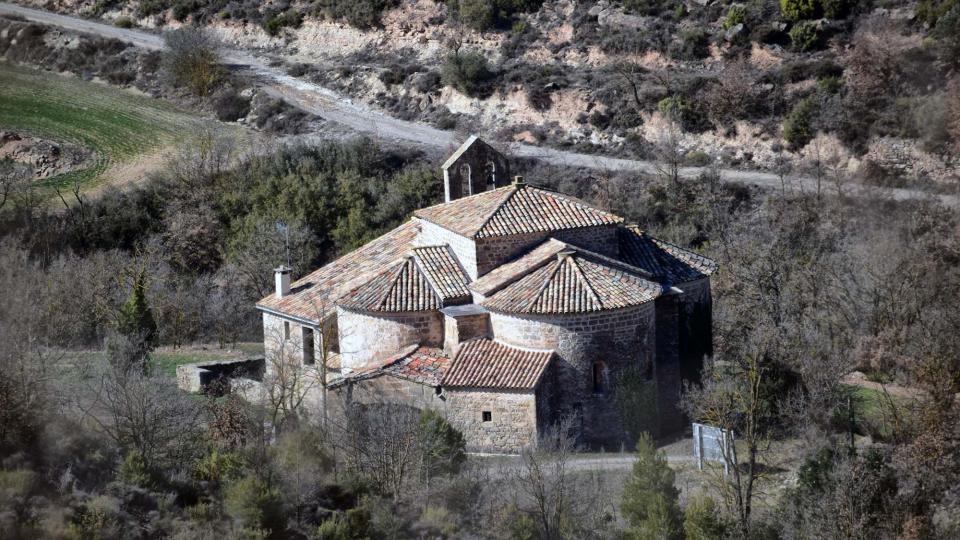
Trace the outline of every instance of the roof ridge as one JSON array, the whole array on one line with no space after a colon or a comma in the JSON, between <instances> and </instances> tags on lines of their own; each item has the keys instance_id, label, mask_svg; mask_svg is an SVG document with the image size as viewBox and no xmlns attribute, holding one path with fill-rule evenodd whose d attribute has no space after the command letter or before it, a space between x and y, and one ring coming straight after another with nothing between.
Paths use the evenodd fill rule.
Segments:
<instances>
[{"instance_id":1,"label":"roof ridge","mask_svg":"<svg viewBox=\"0 0 960 540\"><path fill-rule=\"evenodd\" d=\"M377 305L378 309L384 309L387 302L393 292L396 288L399 277L403 271L409 259L406 259L395 267L397 268L388 268L388 272L392 270L392 274L389 279L389 285L378 300Z\"/></svg>"},{"instance_id":2,"label":"roof ridge","mask_svg":"<svg viewBox=\"0 0 960 540\"><path fill-rule=\"evenodd\" d=\"M443 306L446 298L441 291L442 286L434 281L432 273L425 268L423 258L418 252L409 257L413 259L418 271L426 281L431 291L437 297L439 305ZM435 249L439 248L444 250L451 259L456 268L463 274L461 275L469 280L468 274L453 252L449 245L445 243L432 246L421 246L413 249L415 251L422 248ZM468 293L470 288L467 288Z\"/></svg>"},{"instance_id":3,"label":"roof ridge","mask_svg":"<svg viewBox=\"0 0 960 540\"><path fill-rule=\"evenodd\" d=\"M536 293L523 309L529 309L540 300L545 291L550 285L558 272L559 272L563 265L563 261L555 261L556 265L540 285ZM550 265L550 262L546 263Z\"/></svg>"},{"instance_id":4,"label":"roof ridge","mask_svg":"<svg viewBox=\"0 0 960 540\"><path fill-rule=\"evenodd\" d=\"M441 296L431 282L426 272L425 273L417 262L417 258L414 254L409 254L404 257L404 260L398 267L391 278L390 285L379 300L378 305L379 309L384 309L387 303L398 286L401 276L408 265L412 265L413 269L426 283L430 291L437 300L438 304L442 304Z\"/></svg>"},{"instance_id":5,"label":"roof ridge","mask_svg":"<svg viewBox=\"0 0 960 540\"><path fill-rule=\"evenodd\" d=\"M520 190L526 188L526 184L519 185L517 184L512 184L503 187L508 189L512 188L512 192L505 199L495 206L493 210L470 235L471 238L475 238L487 225L504 207L507 203L513 199Z\"/></svg>"},{"instance_id":6,"label":"roof ridge","mask_svg":"<svg viewBox=\"0 0 960 540\"><path fill-rule=\"evenodd\" d=\"M571 264L575 267L576 273L583 282L587 289L593 297L593 301L599 305L601 309L605 308L604 304L595 290L592 284L583 271L576 257L574 256L570 256Z\"/></svg>"}]
</instances>

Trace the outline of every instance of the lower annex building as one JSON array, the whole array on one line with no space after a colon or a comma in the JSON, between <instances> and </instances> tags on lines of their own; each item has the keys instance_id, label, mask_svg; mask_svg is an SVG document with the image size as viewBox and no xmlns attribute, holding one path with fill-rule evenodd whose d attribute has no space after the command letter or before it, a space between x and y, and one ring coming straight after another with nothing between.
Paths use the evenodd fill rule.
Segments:
<instances>
[{"instance_id":1,"label":"lower annex building","mask_svg":"<svg viewBox=\"0 0 960 540\"><path fill-rule=\"evenodd\" d=\"M633 446L642 430L668 434L684 424L678 405L683 380L695 380L712 348L710 277L718 265L703 256L655 238L621 218L579 200L508 177L506 159L482 141L472 136L444 165L446 202L416 211L409 222L291 283L289 268L276 269L277 291L256 304L263 316L266 353L314 373L326 365L328 395L347 403L395 403L441 411L463 433L470 451L516 452L560 420L569 417L580 443L611 449Z\"/></svg>"}]
</instances>

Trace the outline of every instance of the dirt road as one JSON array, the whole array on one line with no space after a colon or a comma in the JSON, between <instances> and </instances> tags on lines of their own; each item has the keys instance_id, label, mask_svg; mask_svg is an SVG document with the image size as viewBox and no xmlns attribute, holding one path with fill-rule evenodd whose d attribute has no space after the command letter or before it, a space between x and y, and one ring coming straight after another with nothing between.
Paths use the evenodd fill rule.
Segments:
<instances>
[{"instance_id":1,"label":"dirt road","mask_svg":"<svg viewBox=\"0 0 960 540\"><path fill-rule=\"evenodd\" d=\"M452 148L458 141L454 133L418 123L397 119L363 104L359 104L327 88L289 76L280 69L269 66L267 60L246 51L226 49L221 52L226 62L239 69L247 71L267 93L282 98L310 113L379 139L422 147L441 149ZM101 23L0 2L0 14L17 15L26 19L67 29L121 40L146 49L163 49L163 41L159 35L140 30L125 29ZM657 165L649 161L623 159L572 152L512 142L507 146L509 155L538 159L554 165L627 172L654 173ZM920 190L902 189L883 189L846 183L838 189L843 195L888 197L897 200L920 199L938 199L945 204L958 206L958 197L951 195L934 195ZM724 169L720 171L722 181L753 184L770 189L780 189L782 185L779 176L767 172ZM817 181L811 177L791 176L787 183L788 189L812 192L817 190ZM685 178L696 178L705 171L699 167L684 167L679 172ZM837 194L838 187L824 183L823 189L826 194Z\"/></svg>"}]
</instances>

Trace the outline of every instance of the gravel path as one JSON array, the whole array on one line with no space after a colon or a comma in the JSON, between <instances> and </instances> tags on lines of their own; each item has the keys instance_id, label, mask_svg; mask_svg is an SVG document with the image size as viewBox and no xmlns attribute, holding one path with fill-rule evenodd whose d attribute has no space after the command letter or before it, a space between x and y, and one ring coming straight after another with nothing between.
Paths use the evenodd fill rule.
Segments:
<instances>
[{"instance_id":1,"label":"gravel path","mask_svg":"<svg viewBox=\"0 0 960 540\"><path fill-rule=\"evenodd\" d=\"M459 141L454 133L415 122L400 120L363 104L359 104L327 88L289 76L280 69L269 66L266 60L248 52L234 49L223 49L222 54L226 62L249 73L268 94L283 98L306 111L379 139L437 149L450 149ZM140 30L119 28L111 25L0 2L0 14L17 15L26 19L67 29L121 40L146 49L163 49L163 41L159 35ZM535 158L556 166L570 166L602 170L653 173L657 170L654 162L640 160L632 160L571 152L519 143L512 143L508 145L508 155ZM937 199L945 204L957 206L959 198L954 195L935 195L920 190L902 189L883 189L847 183L841 187L840 193L851 196L886 197L896 200L921 199ZM720 171L722 181L753 184L770 189L781 189L781 182L778 176L769 172L724 169ZM788 189L815 193L817 183L813 177L794 176L789 178ZM685 178L696 178L706 169L698 167L684 167L679 172ZM835 185L824 183L824 192L832 194L838 193Z\"/></svg>"}]
</instances>

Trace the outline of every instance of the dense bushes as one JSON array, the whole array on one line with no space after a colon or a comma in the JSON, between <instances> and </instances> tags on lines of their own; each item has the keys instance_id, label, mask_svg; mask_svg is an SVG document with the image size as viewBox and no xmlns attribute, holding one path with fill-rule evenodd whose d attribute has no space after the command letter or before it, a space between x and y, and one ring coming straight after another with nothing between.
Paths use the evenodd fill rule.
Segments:
<instances>
[{"instance_id":1,"label":"dense bushes","mask_svg":"<svg viewBox=\"0 0 960 540\"><path fill-rule=\"evenodd\" d=\"M302 23L303 17L297 10L289 9L279 13L268 15L263 22L263 27L268 34L272 36L277 36L284 27L298 28Z\"/></svg>"},{"instance_id":2,"label":"dense bushes","mask_svg":"<svg viewBox=\"0 0 960 540\"><path fill-rule=\"evenodd\" d=\"M477 31L484 31L494 26L509 28L510 22L515 14L519 13L536 11L542 5L542 0L446 0L449 12L467 26Z\"/></svg>"},{"instance_id":3,"label":"dense bushes","mask_svg":"<svg viewBox=\"0 0 960 540\"><path fill-rule=\"evenodd\" d=\"M796 104L784 121L783 126L783 137L791 149L796 151L804 147L814 137L815 131L813 124L815 115L817 111L817 101L815 97L809 97L802 100Z\"/></svg>"},{"instance_id":4,"label":"dense bushes","mask_svg":"<svg viewBox=\"0 0 960 540\"><path fill-rule=\"evenodd\" d=\"M816 14L817 5L816 0L780 0L780 10L784 18L791 21L795 21L812 18Z\"/></svg>"},{"instance_id":5,"label":"dense bushes","mask_svg":"<svg viewBox=\"0 0 960 540\"><path fill-rule=\"evenodd\" d=\"M220 60L215 41L202 29L187 27L165 32L164 39L167 48L163 56L165 69L175 84L189 88L195 95L202 96L209 95L224 76L223 69L220 65Z\"/></svg>"},{"instance_id":6,"label":"dense bushes","mask_svg":"<svg viewBox=\"0 0 960 540\"><path fill-rule=\"evenodd\" d=\"M398 0L318 0L314 5L315 13L329 18L346 20L350 25L363 29L379 26L381 14L386 10L396 5Z\"/></svg>"},{"instance_id":7,"label":"dense bushes","mask_svg":"<svg viewBox=\"0 0 960 540\"><path fill-rule=\"evenodd\" d=\"M481 52L471 51L457 51L451 53L443 66L441 73L442 84L451 86L467 96L476 97L483 97L490 91L489 82L492 76L486 57Z\"/></svg>"},{"instance_id":8,"label":"dense bushes","mask_svg":"<svg viewBox=\"0 0 960 540\"><path fill-rule=\"evenodd\" d=\"M816 22L806 21L801 21L794 25L789 32L789 34L793 48L798 51L803 52L813 49L818 44L820 37Z\"/></svg>"}]
</instances>

